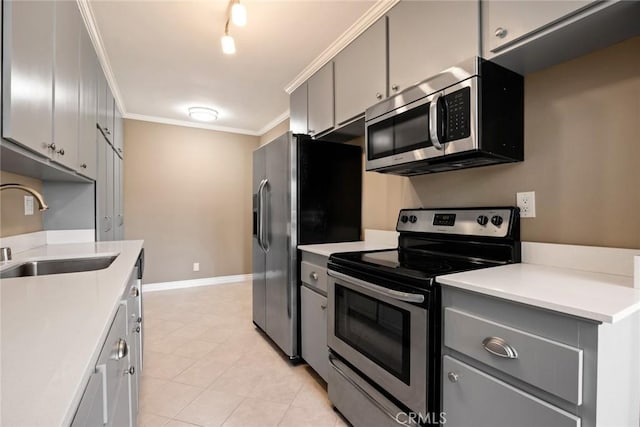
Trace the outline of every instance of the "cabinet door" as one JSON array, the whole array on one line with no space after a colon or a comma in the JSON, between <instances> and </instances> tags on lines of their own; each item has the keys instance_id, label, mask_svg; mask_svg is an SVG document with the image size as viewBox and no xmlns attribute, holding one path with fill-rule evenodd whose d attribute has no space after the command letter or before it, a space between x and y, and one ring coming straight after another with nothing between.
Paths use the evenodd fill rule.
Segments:
<instances>
[{"instance_id":1,"label":"cabinet door","mask_svg":"<svg viewBox=\"0 0 640 427\"><path fill-rule=\"evenodd\" d=\"M110 142L115 145L114 134L114 121L115 117L114 110L114 98L110 88L108 84L106 86L106 104L105 109L106 115L105 122L105 126L104 130L106 135Z\"/></svg>"},{"instance_id":2,"label":"cabinet door","mask_svg":"<svg viewBox=\"0 0 640 427\"><path fill-rule=\"evenodd\" d=\"M55 29L54 82L53 133L53 141L56 147L51 154L53 160L75 170L77 166L79 119L80 43L81 16L76 2L67 1L55 2Z\"/></svg>"},{"instance_id":3,"label":"cabinet door","mask_svg":"<svg viewBox=\"0 0 640 427\"><path fill-rule=\"evenodd\" d=\"M113 136L113 144L115 149L121 157L124 157L124 122L122 114L115 104L113 109L114 113Z\"/></svg>"},{"instance_id":4,"label":"cabinet door","mask_svg":"<svg viewBox=\"0 0 640 427\"><path fill-rule=\"evenodd\" d=\"M386 96L387 77L386 72L386 18L382 18L369 28L336 56L334 60L335 82L335 121L338 126L343 124L356 117L363 115L366 108L374 104Z\"/></svg>"},{"instance_id":5,"label":"cabinet door","mask_svg":"<svg viewBox=\"0 0 640 427\"><path fill-rule=\"evenodd\" d=\"M47 1L3 1L3 89L2 136L27 147L47 157L51 151L48 147L52 142L53 74L54 30L55 2Z\"/></svg>"},{"instance_id":6,"label":"cabinet door","mask_svg":"<svg viewBox=\"0 0 640 427\"><path fill-rule=\"evenodd\" d=\"M107 123L107 92L108 84L101 67L99 65L98 69L97 80L97 124L104 134L106 135L105 129L108 128Z\"/></svg>"},{"instance_id":7,"label":"cabinet door","mask_svg":"<svg viewBox=\"0 0 640 427\"><path fill-rule=\"evenodd\" d=\"M393 94L434 75L466 59L479 54L480 39L479 14L479 1L402 1L388 12L389 26L389 93Z\"/></svg>"},{"instance_id":8,"label":"cabinet door","mask_svg":"<svg viewBox=\"0 0 640 427\"><path fill-rule=\"evenodd\" d=\"M96 192L97 216L96 223L98 227L97 237L99 241L107 241L114 240L113 222L114 208L114 157L115 153L107 141L102 136L98 136L98 177L96 183Z\"/></svg>"},{"instance_id":9,"label":"cabinet door","mask_svg":"<svg viewBox=\"0 0 640 427\"><path fill-rule=\"evenodd\" d=\"M327 301L326 297L303 286L301 288L301 336L302 346L301 351L303 359L326 381L328 380L328 372L329 368L328 361L327 334L327 312L326 314Z\"/></svg>"},{"instance_id":10,"label":"cabinet door","mask_svg":"<svg viewBox=\"0 0 640 427\"><path fill-rule=\"evenodd\" d=\"M308 79L308 122L310 135L317 135L333 128L334 124L334 84L333 61L325 65L312 76Z\"/></svg>"},{"instance_id":11,"label":"cabinet door","mask_svg":"<svg viewBox=\"0 0 640 427\"><path fill-rule=\"evenodd\" d=\"M443 357L443 394L442 399L444 412L447 420L446 424L454 426L503 427L517 426L524 427L553 426L558 427L580 427L580 418L505 383L479 370L448 356Z\"/></svg>"},{"instance_id":12,"label":"cabinet door","mask_svg":"<svg viewBox=\"0 0 640 427\"><path fill-rule=\"evenodd\" d=\"M114 240L123 240L123 226L124 222L123 211L123 175L122 166L123 160L114 151L114 172L113 176L114 186L113 185L114 197L113 203L114 205L114 219L113 223L114 231Z\"/></svg>"},{"instance_id":13,"label":"cabinet door","mask_svg":"<svg viewBox=\"0 0 640 427\"><path fill-rule=\"evenodd\" d=\"M103 377L100 373L94 372L90 377L79 405L70 427L88 427L103 425Z\"/></svg>"},{"instance_id":14,"label":"cabinet door","mask_svg":"<svg viewBox=\"0 0 640 427\"><path fill-rule=\"evenodd\" d=\"M496 52L510 43L582 9L595 2L591 0L529 1L494 1L482 1L484 27L483 32L485 45L492 52Z\"/></svg>"},{"instance_id":15,"label":"cabinet door","mask_svg":"<svg viewBox=\"0 0 640 427\"><path fill-rule=\"evenodd\" d=\"M97 92L99 65L89 35L82 25L80 39L81 50L80 55L80 104L78 154L78 171L89 178L96 179L97 137Z\"/></svg>"},{"instance_id":16,"label":"cabinet door","mask_svg":"<svg viewBox=\"0 0 640 427\"><path fill-rule=\"evenodd\" d=\"M308 96L307 91L308 89L307 82L305 82L294 90L290 95L290 130L295 133L308 134Z\"/></svg>"}]
</instances>

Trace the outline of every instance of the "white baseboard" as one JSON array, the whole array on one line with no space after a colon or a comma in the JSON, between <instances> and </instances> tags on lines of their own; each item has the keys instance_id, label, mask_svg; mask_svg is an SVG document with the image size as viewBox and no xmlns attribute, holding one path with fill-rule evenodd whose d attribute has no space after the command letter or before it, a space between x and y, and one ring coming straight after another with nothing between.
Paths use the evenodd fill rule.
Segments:
<instances>
[{"instance_id":1,"label":"white baseboard","mask_svg":"<svg viewBox=\"0 0 640 427\"><path fill-rule=\"evenodd\" d=\"M253 274L242 274L240 275L236 275L222 276L206 278L177 281L142 284L142 292L151 292L198 287L243 282L252 280Z\"/></svg>"}]
</instances>

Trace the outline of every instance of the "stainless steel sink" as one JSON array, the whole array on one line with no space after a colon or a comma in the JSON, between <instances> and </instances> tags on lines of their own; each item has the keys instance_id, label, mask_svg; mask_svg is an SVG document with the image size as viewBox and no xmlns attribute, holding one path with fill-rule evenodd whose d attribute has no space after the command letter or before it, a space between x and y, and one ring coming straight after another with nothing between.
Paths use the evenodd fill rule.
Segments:
<instances>
[{"instance_id":1,"label":"stainless steel sink","mask_svg":"<svg viewBox=\"0 0 640 427\"><path fill-rule=\"evenodd\" d=\"M37 276L68 273L92 271L104 269L110 266L117 256L98 257L34 261L25 262L16 266L0 272L0 279L14 278L18 277Z\"/></svg>"}]
</instances>

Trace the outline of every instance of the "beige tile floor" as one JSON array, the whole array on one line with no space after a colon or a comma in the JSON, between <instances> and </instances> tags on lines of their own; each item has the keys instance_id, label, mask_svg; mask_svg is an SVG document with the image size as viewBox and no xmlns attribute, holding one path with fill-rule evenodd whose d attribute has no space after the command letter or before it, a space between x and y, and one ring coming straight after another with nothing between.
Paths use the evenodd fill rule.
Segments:
<instances>
[{"instance_id":1,"label":"beige tile floor","mask_svg":"<svg viewBox=\"0 0 640 427\"><path fill-rule=\"evenodd\" d=\"M251 323L251 284L246 282L144 294L145 341L144 346L144 369L141 384L140 409L138 426L165 427L213 426L236 427L267 426L298 427L324 427L345 426L343 419L333 410L326 394L326 385L306 364L292 365Z\"/></svg>"}]
</instances>

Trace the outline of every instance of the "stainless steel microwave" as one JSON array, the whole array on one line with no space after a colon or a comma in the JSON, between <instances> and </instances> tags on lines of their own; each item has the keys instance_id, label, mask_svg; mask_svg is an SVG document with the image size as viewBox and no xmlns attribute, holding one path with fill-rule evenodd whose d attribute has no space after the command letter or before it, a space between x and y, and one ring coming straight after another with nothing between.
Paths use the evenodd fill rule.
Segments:
<instances>
[{"instance_id":1,"label":"stainless steel microwave","mask_svg":"<svg viewBox=\"0 0 640 427\"><path fill-rule=\"evenodd\" d=\"M407 176L501 163L522 161L524 156L523 150L524 130L524 81L523 76L477 56L444 71L381 102L366 110L365 119L366 170Z\"/></svg>"}]
</instances>

